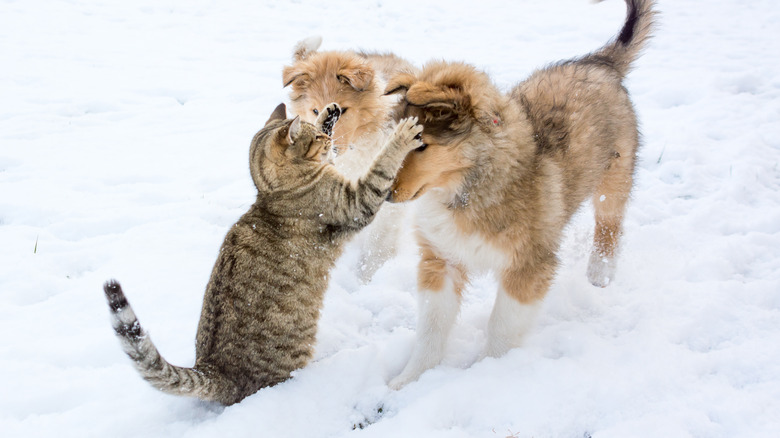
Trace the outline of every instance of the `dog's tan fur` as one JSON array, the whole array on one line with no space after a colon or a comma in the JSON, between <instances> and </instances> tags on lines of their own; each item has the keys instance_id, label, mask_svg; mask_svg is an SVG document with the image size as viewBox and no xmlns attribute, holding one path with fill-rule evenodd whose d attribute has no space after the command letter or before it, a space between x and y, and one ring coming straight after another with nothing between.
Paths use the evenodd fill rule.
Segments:
<instances>
[{"instance_id":1,"label":"dog's tan fur","mask_svg":"<svg viewBox=\"0 0 780 438\"><path fill-rule=\"evenodd\" d=\"M386 137L384 131L390 121L390 108L397 102L396 98L384 96L387 79L400 73L411 73L417 71L409 62L395 55L364 52L340 51L317 52L321 40L309 40L300 41L294 50L292 65L283 67L283 83L285 87L290 86L291 112L306 121L317 119L316 112L326 104L332 102L338 103L344 112L339 122L334 128L333 138L339 153L344 153L347 147L367 147L365 143L374 143L376 137Z\"/></svg>"},{"instance_id":2,"label":"dog's tan fur","mask_svg":"<svg viewBox=\"0 0 780 438\"><path fill-rule=\"evenodd\" d=\"M346 51L317 51L321 42L320 38L309 38L298 43L293 52L293 64L283 68L283 84L290 87L291 112L306 121L314 120L318 115L314 111L325 106L321 103L337 102L343 111L333 133L334 147L337 154L334 163L337 169L348 177L357 177L363 174L393 131L394 120L391 111L398 102L398 96L384 96L388 77L417 71L408 61L392 54ZM388 205L383 207L372 224L359 235L353 244L359 248L358 274L364 282L369 281L377 269L396 254L405 207L398 205Z\"/></svg>"},{"instance_id":3,"label":"dog's tan fur","mask_svg":"<svg viewBox=\"0 0 780 438\"><path fill-rule=\"evenodd\" d=\"M596 222L593 248L588 268L588 279L595 285L604 287L611 281L625 207L631 189L639 136L634 109L622 81L651 31L653 1L628 0L628 17L618 38L594 54L539 70L504 96L493 84L487 75L464 63L430 62L417 74L401 74L389 81L387 93L403 95L401 115L418 117L424 125L424 146L408 155L393 187L392 200L397 202L420 199L417 224L422 256L418 273L418 287L421 293L418 339L412 357L401 375L390 383L396 388L416 379L424 370L436 364L442 356L441 346L457 311L460 294L469 270L486 269L494 271L499 281L499 296L489 323L487 355L497 356L518 345L529 323L512 320L517 317L531 318L554 278L563 228L587 197L593 200Z\"/></svg>"}]
</instances>

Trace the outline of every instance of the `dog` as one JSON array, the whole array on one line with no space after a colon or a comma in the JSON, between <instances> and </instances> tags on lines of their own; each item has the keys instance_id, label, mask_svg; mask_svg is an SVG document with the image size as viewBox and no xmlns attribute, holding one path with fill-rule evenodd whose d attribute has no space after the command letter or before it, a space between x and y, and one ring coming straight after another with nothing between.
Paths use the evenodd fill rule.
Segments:
<instances>
[{"instance_id":1,"label":"dog","mask_svg":"<svg viewBox=\"0 0 780 438\"><path fill-rule=\"evenodd\" d=\"M401 74L413 74L418 71L411 63L393 54L385 53L342 51L318 51L323 39L319 37L311 37L301 41L293 48L293 65L285 66L282 73L284 87L290 87L290 112L311 123L318 115L319 109L331 102L339 103L342 111L339 123L335 125L332 137L336 154L334 164L341 173L354 179L364 174L393 131L395 119L391 111L397 106L398 96L384 94L388 78ZM357 272L362 282L367 283L380 267L397 253L405 207L400 205L384 205L371 224L362 231L351 245L359 247L360 255Z\"/></svg>"},{"instance_id":2,"label":"dog","mask_svg":"<svg viewBox=\"0 0 780 438\"><path fill-rule=\"evenodd\" d=\"M627 18L618 36L601 49L581 58L557 63L536 72L505 95L499 91L486 74L465 63L436 61L426 64L418 74L399 74L388 83L387 94L402 96L399 112L403 117L417 116L423 125L423 145L409 154L396 178L388 200L394 202L417 200L416 234L421 256L418 268L419 315L415 345L406 367L389 384L392 389L401 388L441 361L449 332L458 314L462 293L471 272L492 271L500 284L488 326L484 356L498 357L521 344L524 335L529 330L555 275L558 251L564 228L585 199L592 199L595 210L595 235L586 275L593 285L604 287L613 279L622 220L632 185L639 135L635 111L622 82L650 34L654 18L653 0L627 0Z\"/></svg>"}]
</instances>

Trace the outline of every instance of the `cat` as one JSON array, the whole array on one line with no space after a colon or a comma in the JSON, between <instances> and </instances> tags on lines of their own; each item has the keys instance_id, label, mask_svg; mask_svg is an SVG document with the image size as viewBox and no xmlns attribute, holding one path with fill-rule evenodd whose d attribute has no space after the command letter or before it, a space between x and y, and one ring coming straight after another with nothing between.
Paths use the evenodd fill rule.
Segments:
<instances>
[{"instance_id":1,"label":"cat","mask_svg":"<svg viewBox=\"0 0 780 438\"><path fill-rule=\"evenodd\" d=\"M144 379L163 392L231 405L260 390L288 379L291 372L306 365L312 356L318 320L331 269L348 239L369 224L388 195L389 189L406 154L421 145L421 128L415 118L403 119L365 176L354 182L343 176L328 162L332 148L329 134L340 113L339 105L332 103L326 107L313 125L296 118L286 120L286 106L279 105L262 130L255 135L250 148L250 172L258 192L256 201L227 233L206 288L196 340L196 360L192 369L171 365L163 358L139 323L118 282L111 280L104 285L114 328L124 350Z\"/></svg>"}]
</instances>

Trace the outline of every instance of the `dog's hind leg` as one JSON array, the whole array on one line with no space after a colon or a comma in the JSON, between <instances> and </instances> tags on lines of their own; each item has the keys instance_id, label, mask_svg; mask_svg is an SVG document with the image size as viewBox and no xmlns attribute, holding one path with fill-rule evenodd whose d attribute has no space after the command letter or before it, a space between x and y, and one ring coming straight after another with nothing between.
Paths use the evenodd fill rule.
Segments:
<instances>
[{"instance_id":1,"label":"dog's hind leg","mask_svg":"<svg viewBox=\"0 0 780 438\"><path fill-rule=\"evenodd\" d=\"M418 320L415 343L410 359L402 372L389 383L390 388L399 389L409 383L417 380L423 372L439 364L444 355L446 342L450 331L456 320L460 305L462 291L467 279L463 269L451 265L444 260L436 256L430 248L423 245L422 254L418 274Z\"/></svg>"},{"instance_id":2,"label":"dog's hind leg","mask_svg":"<svg viewBox=\"0 0 780 438\"><path fill-rule=\"evenodd\" d=\"M595 216L594 244L590 257L587 270L588 279L594 286L605 287L613 280L616 267L616 259L619 239L622 231L622 225L625 209L633 183L633 177L636 147L632 147L624 153L615 152L611 163L597 189L593 197Z\"/></svg>"}]
</instances>

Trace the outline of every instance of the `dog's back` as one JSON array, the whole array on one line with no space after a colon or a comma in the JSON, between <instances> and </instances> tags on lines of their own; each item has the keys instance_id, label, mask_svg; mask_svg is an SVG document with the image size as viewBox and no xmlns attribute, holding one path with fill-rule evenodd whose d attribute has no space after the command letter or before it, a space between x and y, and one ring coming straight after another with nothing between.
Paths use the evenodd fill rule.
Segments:
<instances>
[{"instance_id":1,"label":"dog's back","mask_svg":"<svg viewBox=\"0 0 780 438\"><path fill-rule=\"evenodd\" d=\"M600 66L577 62L567 62L537 72L513 90L510 97L522 108L532 127L536 141L537 152L557 162L561 167L562 173L569 176L563 183L565 203L568 210L566 216L570 216L579 206L581 200L594 190L600 179L600 174L588 173L588 169L609 168L617 157L634 157L638 143L635 112L620 77L615 72Z\"/></svg>"},{"instance_id":2,"label":"dog's back","mask_svg":"<svg viewBox=\"0 0 780 438\"><path fill-rule=\"evenodd\" d=\"M536 72L512 91L511 98L521 105L533 127L538 147L542 153L567 158L559 160L567 175L578 176L576 184L564 184L565 195L571 199L582 199L600 183L601 178L588 179L587 168L625 167L619 173L630 179L634 170L634 160L616 160L621 157L635 157L639 141L635 111L622 81L650 35L654 14L652 0L627 0L627 20L616 38L599 50L580 58L562 62ZM615 184L610 183L601 188L599 198L616 192L612 197L620 196L622 204L628 196L628 189L617 189ZM579 206L576 201L568 207L574 211ZM604 200L595 201L598 210Z\"/></svg>"}]
</instances>

